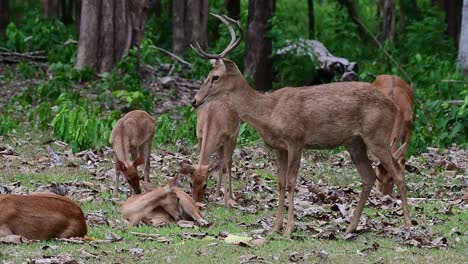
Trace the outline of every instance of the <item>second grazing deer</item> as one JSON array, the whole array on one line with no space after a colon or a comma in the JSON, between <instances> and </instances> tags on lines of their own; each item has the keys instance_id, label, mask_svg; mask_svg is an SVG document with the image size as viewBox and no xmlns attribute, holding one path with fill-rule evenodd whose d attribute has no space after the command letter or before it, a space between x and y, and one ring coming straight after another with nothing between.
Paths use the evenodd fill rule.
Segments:
<instances>
[{"instance_id":1,"label":"second grazing deer","mask_svg":"<svg viewBox=\"0 0 468 264\"><path fill-rule=\"evenodd\" d=\"M391 136L391 140L392 152L395 159L404 172L405 168L407 148L410 142L411 132L413 124L413 103L414 101L412 88L403 80L397 76L389 75L378 75L373 84L382 93L393 101L397 109L397 113ZM376 168L377 184L377 189L383 194L388 195L392 193L394 183L392 178L381 164Z\"/></svg>"},{"instance_id":2,"label":"second grazing deer","mask_svg":"<svg viewBox=\"0 0 468 264\"><path fill-rule=\"evenodd\" d=\"M117 196L118 192L119 178L119 173L123 174L133 189L133 191L137 194L141 193L138 171L137 167L145 163L144 180L149 182L150 158L152 142L155 131L155 120L147 112L139 110L135 110L128 113L118 120L113 129L111 134L110 141L114 151L116 159L115 170L115 177L114 196ZM132 159L130 161L130 154Z\"/></svg>"},{"instance_id":3,"label":"second grazing deer","mask_svg":"<svg viewBox=\"0 0 468 264\"><path fill-rule=\"evenodd\" d=\"M288 215L287 224L284 234L290 237L294 226L294 196L297 176L302 154L304 148L327 149L342 145L348 150L362 180L362 189L358 203L346 232L353 232L358 225L364 207L376 178L375 173L368 158L367 150L371 151L380 161L383 167L387 170L397 186L401 196L405 226L411 225L404 174L393 157L390 148L391 131L397 111L392 101L383 95L370 84L361 82L343 82L298 88L290 87L279 89L267 94L261 94L252 89L233 61L223 57L239 44L241 38L237 39L232 24L236 26L242 34L240 23L225 16L214 15L228 27L232 40L226 49L220 54L210 54L202 50L200 46L192 47L201 57L215 60L214 66L192 101L192 106L197 107L223 96L227 96L241 119L258 131L267 145L276 150L279 184L279 197L278 208L273 229L278 232L282 227L285 193L288 189Z\"/></svg>"},{"instance_id":4,"label":"second grazing deer","mask_svg":"<svg viewBox=\"0 0 468 264\"><path fill-rule=\"evenodd\" d=\"M225 96L210 102L198 107L197 118L197 131L198 143L200 152L199 163L195 166L183 164L181 169L181 173L190 174L192 179L191 188L193 200L200 203L206 190L209 173L217 169L221 169L218 175L218 179L215 192L215 198L219 197L220 193L221 182L224 178L224 201L226 205L230 205L232 201L231 174L232 158L236 143L240 125L240 119L230 102ZM210 164L210 158L215 151L218 155L218 161Z\"/></svg>"}]
</instances>

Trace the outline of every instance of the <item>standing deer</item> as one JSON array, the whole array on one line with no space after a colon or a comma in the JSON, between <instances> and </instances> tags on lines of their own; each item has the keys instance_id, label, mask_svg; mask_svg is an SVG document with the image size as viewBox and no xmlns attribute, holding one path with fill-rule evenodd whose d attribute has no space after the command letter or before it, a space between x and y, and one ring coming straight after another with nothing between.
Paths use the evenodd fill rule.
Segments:
<instances>
[{"instance_id":1,"label":"standing deer","mask_svg":"<svg viewBox=\"0 0 468 264\"><path fill-rule=\"evenodd\" d=\"M55 238L84 237L87 232L87 228L83 212L79 206L71 200L65 197L50 193L33 193L29 195L22 195L0 194L0 237L11 235L21 235L28 239L41 240L47 240Z\"/></svg>"},{"instance_id":2,"label":"standing deer","mask_svg":"<svg viewBox=\"0 0 468 264\"><path fill-rule=\"evenodd\" d=\"M378 75L373 84L382 93L393 101L397 109L397 113L391 136L391 143L393 156L401 168L403 172L405 171L406 155L407 148L409 144L411 135L411 131L413 123L413 92L411 87L403 80L397 76L389 75ZM379 165L376 169L377 183L377 188L382 194L387 195L391 194L393 189L394 184L392 178L388 173L383 166Z\"/></svg>"},{"instance_id":3,"label":"standing deer","mask_svg":"<svg viewBox=\"0 0 468 264\"><path fill-rule=\"evenodd\" d=\"M200 156L198 166L183 164L181 169L181 173L191 175L192 181L191 186L193 199L197 202L201 202L206 189L209 173L210 172L220 168L215 194L215 198L219 197L222 179L224 178L224 201L226 206L229 206L232 202L231 176L232 158L236 143L240 125L240 119L229 100L224 96L218 99L207 103L200 107L197 113L197 130L198 144L200 151ZM210 157L216 150L219 161L209 164Z\"/></svg>"},{"instance_id":4,"label":"standing deer","mask_svg":"<svg viewBox=\"0 0 468 264\"><path fill-rule=\"evenodd\" d=\"M152 142L155 131L155 120L146 111L136 110L128 113L118 120L112 131L110 139L110 143L113 147L116 159L115 172L115 177L114 196L118 196L119 173L123 173L123 174L133 189L136 194L140 194L141 191L137 166L145 164L144 176L144 180L149 182L150 157ZM133 160L132 162L129 158L129 152Z\"/></svg>"},{"instance_id":5,"label":"standing deer","mask_svg":"<svg viewBox=\"0 0 468 264\"><path fill-rule=\"evenodd\" d=\"M201 215L200 212L193 199L181 189L175 186L177 179L177 175L164 187L156 187L148 183L142 183L146 193L131 196L122 206L121 210L123 219L130 224L135 225L142 223L151 225L157 227L175 222L181 219L190 220L194 220L200 225L204 225L208 224Z\"/></svg>"},{"instance_id":6,"label":"standing deer","mask_svg":"<svg viewBox=\"0 0 468 264\"><path fill-rule=\"evenodd\" d=\"M327 149L342 145L348 150L362 180L362 191L352 219L345 233L351 233L356 229L365 204L376 178L375 174L367 155L367 149L374 154L393 179L400 192L403 210L405 226L411 226L404 175L392 155L390 148L390 137L397 110L392 101L383 95L370 84L359 82L344 82L298 88L286 87L267 94L261 94L252 89L233 61L224 58L224 56L238 45L241 38L237 39L232 24L238 28L242 37L241 24L225 16L214 15L228 27L232 40L226 49L219 55L205 53L197 42L197 47L191 46L202 58L215 59L214 66L192 101L192 106L197 107L223 96L227 96L241 119L259 132L266 145L276 150L279 184L279 199L274 228L274 232L282 229L285 192L288 188L288 215L287 224L284 234L289 237L294 228L294 195L297 175L304 148Z\"/></svg>"}]
</instances>

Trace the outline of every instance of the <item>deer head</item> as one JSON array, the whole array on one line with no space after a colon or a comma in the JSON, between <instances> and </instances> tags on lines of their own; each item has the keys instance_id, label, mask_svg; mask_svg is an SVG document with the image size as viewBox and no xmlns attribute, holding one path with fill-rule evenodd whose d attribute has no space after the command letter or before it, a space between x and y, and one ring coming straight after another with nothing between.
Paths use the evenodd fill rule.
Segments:
<instances>
[{"instance_id":1,"label":"deer head","mask_svg":"<svg viewBox=\"0 0 468 264\"><path fill-rule=\"evenodd\" d=\"M192 179L191 186L191 191L192 197L195 202L201 202L207 186L208 176L210 172L220 169L222 166L223 162L222 160L218 160L208 165L204 165L200 164L196 166L191 165L186 163L181 163L180 174L186 174L190 175Z\"/></svg>"},{"instance_id":2,"label":"deer head","mask_svg":"<svg viewBox=\"0 0 468 264\"><path fill-rule=\"evenodd\" d=\"M392 179L382 165L379 164L377 168L376 169L376 175L378 180L377 183L377 188L382 194L386 195L390 195L392 192L394 184ZM406 150L408 145L406 141L405 143L400 146L393 154L394 159L397 161L400 170L404 170L405 169L406 157Z\"/></svg>"},{"instance_id":3,"label":"deer head","mask_svg":"<svg viewBox=\"0 0 468 264\"><path fill-rule=\"evenodd\" d=\"M136 194L140 194L141 190L139 180L138 171L137 167L140 165L144 164L144 157L140 156L129 165L125 165L125 163L119 160L117 161L116 166L117 171L118 171L122 172L125 177L134 190L135 190Z\"/></svg>"},{"instance_id":4,"label":"deer head","mask_svg":"<svg viewBox=\"0 0 468 264\"><path fill-rule=\"evenodd\" d=\"M214 60L213 64L213 68L207 77L192 101L192 106L196 108L202 105L203 103L211 101L227 93L236 87L236 84L240 81L246 81L234 62L224 58L226 55L238 46L242 38L243 32L239 21L236 21L224 15L211 14L222 21L227 27L231 35L231 43L219 54L210 54L202 50L199 44L196 42L196 47L191 45L192 49L202 58ZM240 36L238 39L231 24L233 24L240 30Z\"/></svg>"}]
</instances>

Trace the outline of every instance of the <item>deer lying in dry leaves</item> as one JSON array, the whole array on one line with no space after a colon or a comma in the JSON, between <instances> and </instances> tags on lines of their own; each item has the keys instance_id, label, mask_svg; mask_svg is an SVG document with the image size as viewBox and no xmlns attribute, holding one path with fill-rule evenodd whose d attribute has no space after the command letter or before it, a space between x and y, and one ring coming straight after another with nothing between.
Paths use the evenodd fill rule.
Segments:
<instances>
[{"instance_id":1,"label":"deer lying in dry leaves","mask_svg":"<svg viewBox=\"0 0 468 264\"><path fill-rule=\"evenodd\" d=\"M224 177L224 199L225 205L230 206L233 202L232 198L231 177L232 157L237 140L240 124L240 120L232 105L226 97L222 97L218 99L207 103L200 107L197 113L197 130L198 144L200 151L200 156L198 165L194 166L187 164L182 164L181 173L186 174L190 174L192 179L191 189L192 198L197 202L201 202L207 186L209 172L221 169L221 171L218 175L218 179L215 194L215 199L219 197L221 184ZM215 151L217 152L219 161L209 164L210 158Z\"/></svg>"},{"instance_id":2,"label":"deer lying in dry leaves","mask_svg":"<svg viewBox=\"0 0 468 264\"><path fill-rule=\"evenodd\" d=\"M144 111L136 110L128 113L118 120L113 129L111 134L110 141L114 151L116 159L115 170L115 177L114 196L118 196L119 173L123 174L137 195L141 193L139 174L137 167L140 165L145 164L144 176L144 181L149 182L150 157L152 142L155 131L155 122L154 118ZM133 161L128 158L130 153Z\"/></svg>"},{"instance_id":3,"label":"deer lying in dry leaves","mask_svg":"<svg viewBox=\"0 0 468 264\"><path fill-rule=\"evenodd\" d=\"M397 76L387 75L378 75L374 82L374 86L382 93L393 101L397 109L397 113L391 136L391 143L393 156L404 173L406 160L406 152L410 141L412 125L413 125L413 92L411 87L403 80ZM392 193L394 183L392 178L387 171L382 165L378 165L376 170L377 182L377 189L383 194L388 195Z\"/></svg>"},{"instance_id":4,"label":"deer lying in dry leaves","mask_svg":"<svg viewBox=\"0 0 468 264\"><path fill-rule=\"evenodd\" d=\"M87 228L83 212L79 206L71 200L65 197L50 193L33 193L29 195L18 195L4 194L0 195L0 236L17 235L21 235L28 239L41 240L45 240L57 238L84 237L87 233Z\"/></svg>"},{"instance_id":5,"label":"deer lying in dry leaves","mask_svg":"<svg viewBox=\"0 0 468 264\"><path fill-rule=\"evenodd\" d=\"M152 225L155 227L161 226L176 222L179 220L189 220L194 221L198 224L204 226L208 224L206 220L203 219L198 208L195 204L194 200L180 188L176 187L177 175L164 187L156 187L149 183L142 182L145 193L131 196L122 206L121 213L124 220L133 225L137 225L141 223Z\"/></svg>"},{"instance_id":6,"label":"deer lying in dry leaves","mask_svg":"<svg viewBox=\"0 0 468 264\"><path fill-rule=\"evenodd\" d=\"M297 176L302 154L304 148L327 149L342 145L349 151L362 180L362 191L352 219L346 231L348 233L356 229L365 204L376 178L375 174L367 155L367 150L371 151L380 161L381 165L387 170L397 186L401 196L405 226L411 226L407 197L406 185L403 172L393 157L390 148L390 137L397 110L393 102L368 83L356 82L344 82L298 88L286 87L267 94L261 94L252 89L233 61L223 58L240 43L240 38L236 40L233 24L242 32L240 23L225 16L214 15L227 26L231 34L232 40L226 49L219 55L205 53L197 43L197 47L192 47L202 58L215 59L214 66L194 98L192 105L198 107L224 95L228 97L241 119L257 130L266 144L276 150L279 184L279 201L274 228L276 232L282 229L285 192L288 188L288 219L284 234L290 237L294 226L294 195Z\"/></svg>"}]
</instances>

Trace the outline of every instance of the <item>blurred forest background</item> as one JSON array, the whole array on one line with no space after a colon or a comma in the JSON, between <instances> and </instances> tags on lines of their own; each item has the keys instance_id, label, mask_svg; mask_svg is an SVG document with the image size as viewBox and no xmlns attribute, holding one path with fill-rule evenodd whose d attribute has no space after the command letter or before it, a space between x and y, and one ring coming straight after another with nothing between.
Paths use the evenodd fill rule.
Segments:
<instances>
[{"instance_id":1,"label":"blurred forest background","mask_svg":"<svg viewBox=\"0 0 468 264\"><path fill-rule=\"evenodd\" d=\"M332 73L325 71L309 47L300 45L307 39L319 40L334 56L356 63L359 80L373 82L376 74L396 74L415 86L415 121L410 150L411 154L423 151L430 146L445 147L456 144L466 148L468 144L468 80L463 70L468 73L468 58L463 67L460 63L468 54L468 1L458 0L335 0L271 0L267 1L245 0L159 0L155 1L131 0L0 0L0 135L19 134L32 129L71 144L74 151L107 145L113 123L125 112L136 109L142 109L153 113L158 119L155 144L172 144L181 141L196 144L196 115L187 104L211 68L209 61L200 58L189 48L189 44L197 42L208 51L219 52L229 43L230 37L226 27L208 13L221 13L240 20L244 30L244 38L239 47L227 57L235 61L256 89L265 91L282 87L338 81L344 69L338 69ZM237 143L244 144L260 140L255 131L243 123ZM373 36L398 63L393 62L378 45Z\"/></svg>"}]
</instances>

